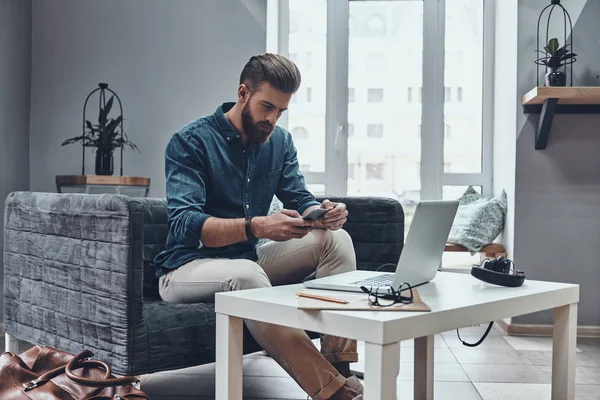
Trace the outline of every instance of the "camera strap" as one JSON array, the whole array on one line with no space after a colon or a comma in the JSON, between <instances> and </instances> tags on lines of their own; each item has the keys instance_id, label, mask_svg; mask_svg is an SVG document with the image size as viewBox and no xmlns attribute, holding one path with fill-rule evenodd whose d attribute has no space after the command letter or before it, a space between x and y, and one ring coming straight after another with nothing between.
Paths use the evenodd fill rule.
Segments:
<instances>
[{"instance_id":1,"label":"camera strap","mask_svg":"<svg viewBox=\"0 0 600 400\"><path fill-rule=\"evenodd\" d=\"M479 341L473 344L472 343L468 343L462 340L459 333L459 331L457 328L457 334L459 339L462 343L464 345L468 347L475 347L481 344L490 332L494 322L493 321L489 323L488 327L483 336Z\"/></svg>"}]
</instances>

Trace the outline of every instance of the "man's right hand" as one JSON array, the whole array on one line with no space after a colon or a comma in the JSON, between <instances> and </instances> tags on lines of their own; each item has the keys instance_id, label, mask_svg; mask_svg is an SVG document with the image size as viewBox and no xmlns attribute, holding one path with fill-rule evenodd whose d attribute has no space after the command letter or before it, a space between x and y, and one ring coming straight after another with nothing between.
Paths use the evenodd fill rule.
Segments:
<instances>
[{"instance_id":1,"label":"man's right hand","mask_svg":"<svg viewBox=\"0 0 600 400\"><path fill-rule=\"evenodd\" d=\"M313 221L303 220L300 214L294 210L283 209L279 212L269 216L252 218L252 228L255 235L260 238L266 238L275 241L286 241L295 238L302 238L312 230L314 223Z\"/></svg>"}]
</instances>

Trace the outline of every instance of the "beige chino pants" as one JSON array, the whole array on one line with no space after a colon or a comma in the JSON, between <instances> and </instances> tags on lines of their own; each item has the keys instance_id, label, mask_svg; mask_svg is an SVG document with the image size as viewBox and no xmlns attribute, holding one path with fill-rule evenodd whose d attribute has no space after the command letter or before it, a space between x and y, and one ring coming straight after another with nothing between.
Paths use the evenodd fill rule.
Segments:
<instances>
[{"instance_id":1,"label":"beige chino pants","mask_svg":"<svg viewBox=\"0 0 600 400\"><path fill-rule=\"evenodd\" d=\"M350 236L343 230L336 231L315 229L303 238L279 242L270 242L259 248L258 261L221 259L200 259L194 260L160 277L159 292L164 301L182 303L205 302L214 301L214 295L218 292L258 288L297 283L315 270L317 278L356 270L355 254ZM345 384L345 378L332 366L332 362L345 361L354 362L358 360L356 341L325 335L321 336L321 352L316 348L305 331L261 322L245 320L248 329L258 343L299 385L313 399L328 399Z\"/></svg>"}]
</instances>

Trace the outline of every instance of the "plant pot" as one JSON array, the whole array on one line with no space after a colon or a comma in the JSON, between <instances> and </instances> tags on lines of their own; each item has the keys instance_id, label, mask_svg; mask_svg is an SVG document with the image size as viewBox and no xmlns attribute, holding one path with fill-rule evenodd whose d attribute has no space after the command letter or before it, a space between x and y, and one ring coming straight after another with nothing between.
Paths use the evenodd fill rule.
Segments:
<instances>
[{"instance_id":1,"label":"plant pot","mask_svg":"<svg viewBox=\"0 0 600 400\"><path fill-rule=\"evenodd\" d=\"M109 149L105 149L97 148L96 153L95 167L95 171L96 175L113 175L114 171L114 154L113 150Z\"/></svg>"},{"instance_id":2,"label":"plant pot","mask_svg":"<svg viewBox=\"0 0 600 400\"><path fill-rule=\"evenodd\" d=\"M547 69L547 73L545 75L545 82L546 86L566 86L566 75L563 71L559 70Z\"/></svg>"}]
</instances>

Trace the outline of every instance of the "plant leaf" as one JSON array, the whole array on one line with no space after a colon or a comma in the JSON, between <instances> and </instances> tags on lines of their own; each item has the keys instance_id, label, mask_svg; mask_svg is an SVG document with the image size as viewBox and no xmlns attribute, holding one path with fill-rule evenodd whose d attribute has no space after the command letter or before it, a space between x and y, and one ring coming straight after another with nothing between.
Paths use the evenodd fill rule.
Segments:
<instances>
[{"instance_id":1,"label":"plant leaf","mask_svg":"<svg viewBox=\"0 0 600 400\"><path fill-rule=\"evenodd\" d=\"M552 38L549 42L547 47L546 48L549 54L550 53L551 55L555 55L557 50L559 49L559 44L558 39L554 38Z\"/></svg>"},{"instance_id":2,"label":"plant leaf","mask_svg":"<svg viewBox=\"0 0 600 400\"><path fill-rule=\"evenodd\" d=\"M104 108L101 108L99 115L99 124L102 125L106 123L106 119L112 108L113 103L114 99L114 94L107 102Z\"/></svg>"},{"instance_id":3,"label":"plant leaf","mask_svg":"<svg viewBox=\"0 0 600 400\"><path fill-rule=\"evenodd\" d=\"M66 140L60 145L63 146L75 143L76 142L81 141L85 139L85 136L83 135L75 137Z\"/></svg>"}]
</instances>

